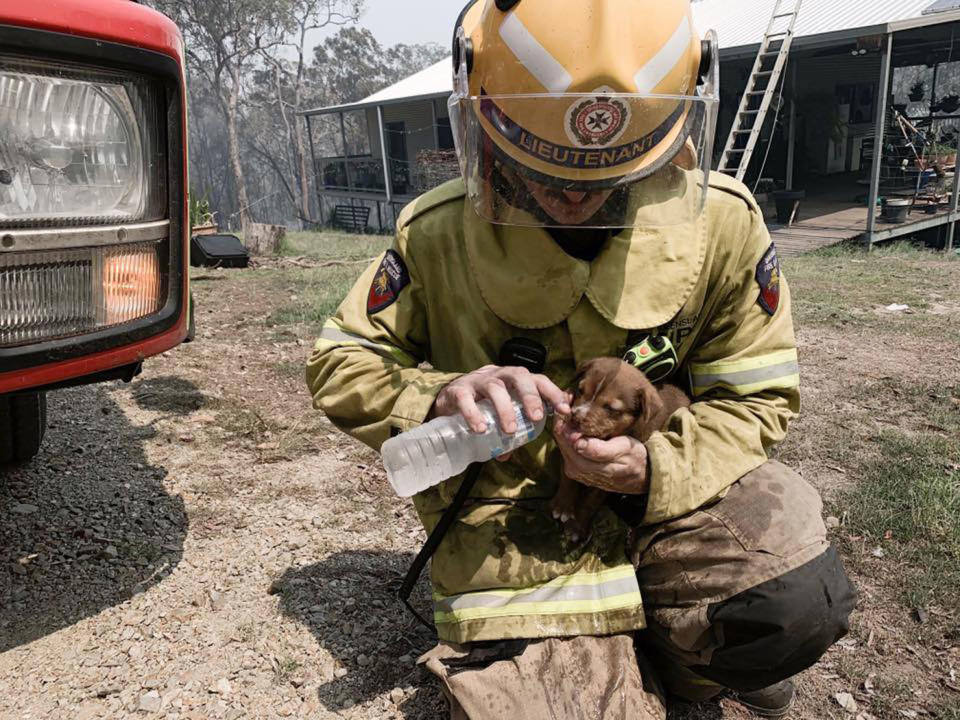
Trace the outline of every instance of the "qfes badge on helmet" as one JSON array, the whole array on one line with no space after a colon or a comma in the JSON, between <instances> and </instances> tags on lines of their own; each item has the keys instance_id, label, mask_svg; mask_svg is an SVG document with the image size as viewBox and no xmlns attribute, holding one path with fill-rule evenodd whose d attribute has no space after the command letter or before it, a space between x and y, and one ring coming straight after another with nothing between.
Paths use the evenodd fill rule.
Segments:
<instances>
[{"instance_id":1,"label":"qfes badge on helmet","mask_svg":"<svg viewBox=\"0 0 960 720\"><path fill-rule=\"evenodd\" d=\"M603 147L612 145L621 137L631 122L632 117L630 105L619 98L613 96L614 90L608 87L597 88L597 95L572 104L567 112L564 125L571 143L584 147L594 146Z\"/></svg>"},{"instance_id":2,"label":"qfes badge on helmet","mask_svg":"<svg viewBox=\"0 0 960 720\"><path fill-rule=\"evenodd\" d=\"M449 104L456 144L468 192L480 214L490 221L514 224L595 227L683 223L702 211L717 103L715 41L702 41L695 32L689 0L474 0L460 16L454 47L454 91Z\"/></svg>"}]
</instances>

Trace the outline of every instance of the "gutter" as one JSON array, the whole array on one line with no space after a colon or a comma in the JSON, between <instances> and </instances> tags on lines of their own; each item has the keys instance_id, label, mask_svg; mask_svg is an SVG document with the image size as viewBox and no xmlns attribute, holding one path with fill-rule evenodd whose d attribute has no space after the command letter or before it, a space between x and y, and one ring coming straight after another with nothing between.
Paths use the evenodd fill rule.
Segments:
<instances>
[{"instance_id":1,"label":"gutter","mask_svg":"<svg viewBox=\"0 0 960 720\"><path fill-rule=\"evenodd\" d=\"M448 98L453 89L438 93L430 93L386 100L367 100L335 106L331 106L302 111L296 114L303 116L316 116L378 107L404 104L440 98Z\"/></svg>"}]
</instances>

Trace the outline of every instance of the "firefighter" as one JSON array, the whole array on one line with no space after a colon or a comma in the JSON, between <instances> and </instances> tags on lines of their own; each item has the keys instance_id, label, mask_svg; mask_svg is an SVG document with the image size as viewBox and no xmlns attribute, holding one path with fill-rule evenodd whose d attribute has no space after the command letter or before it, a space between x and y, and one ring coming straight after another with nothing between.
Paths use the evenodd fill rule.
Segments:
<instances>
[{"instance_id":1,"label":"firefighter","mask_svg":"<svg viewBox=\"0 0 960 720\"><path fill-rule=\"evenodd\" d=\"M694 28L689 0L473 0L457 21L450 116L463 178L426 193L401 212L393 247L367 269L322 332L308 363L307 378L314 402L338 427L372 447L433 417L461 412L478 432L484 427L476 402L491 399L507 433L516 427L510 396L521 399L527 416L540 419L548 402L558 411L551 433L483 468L467 502L437 550L431 568L439 645L420 660L440 679L455 718L664 718L667 696L699 701L726 692L761 714L779 718L794 698L791 677L814 663L846 630L855 595L821 521L821 498L801 476L768 456L799 409L798 368L788 288L756 202L742 184L709 169L717 105L715 35L702 40ZM571 441L566 394L578 364L595 356L619 356L651 338L668 341L677 367L671 381L685 383L694 401L644 444L630 438ZM561 474L619 495L596 516L588 539L573 542L550 514L549 506ZM432 531L463 481L457 477L413 498L424 527ZM498 363L502 349L519 338L544 350L543 372Z\"/></svg>"}]
</instances>

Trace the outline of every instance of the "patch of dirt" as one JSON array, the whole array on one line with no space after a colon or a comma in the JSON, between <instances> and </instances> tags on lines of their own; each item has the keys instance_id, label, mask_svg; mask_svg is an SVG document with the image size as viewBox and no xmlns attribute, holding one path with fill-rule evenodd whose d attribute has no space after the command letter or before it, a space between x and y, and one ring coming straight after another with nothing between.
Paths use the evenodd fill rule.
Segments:
<instances>
[{"instance_id":1,"label":"patch of dirt","mask_svg":"<svg viewBox=\"0 0 960 720\"><path fill-rule=\"evenodd\" d=\"M803 674L796 718L848 718L957 717L948 713L960 708L960 637L957 633L958 608L924 609L922 624L915 610L904 605L898 580L905 572L892 559L874 556L875 546L861 537L852 536L843 525L844 508L835 501L840 491L858 482L870 482L857 473L858 468L881 454L872 439L883 430L919 431L930 427L925 393L930 387L944 388L960 386L960 349L955 344L893 331L846 330L814 325L798 329L798 343L801 353L802 411L777 455L820 489L826 502L825 514L833 515L832 539L843 552L847 568L858 589L858 601L849 636L828 652L818 665ZM834 697L841 692L851 693L859 708L854 714L843 709Z\"/></svg>"}]
</instances>

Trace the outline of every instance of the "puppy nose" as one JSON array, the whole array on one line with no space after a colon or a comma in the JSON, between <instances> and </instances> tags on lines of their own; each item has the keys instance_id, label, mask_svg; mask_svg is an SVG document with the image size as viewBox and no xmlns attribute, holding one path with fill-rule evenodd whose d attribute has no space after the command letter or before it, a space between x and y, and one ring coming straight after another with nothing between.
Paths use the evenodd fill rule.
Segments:
<instances>
[{"instance_id":1,"label":"puppy nose","mask_svg":"<svg viewBox=\"0 0 960 720\"><path fill-rule=\"evenodd\" d=\"M586 415L588 411L588 407L585 405L577 405L572 408L572 415L574 420L579 420Z\"/></svg>"}]
</instances>

